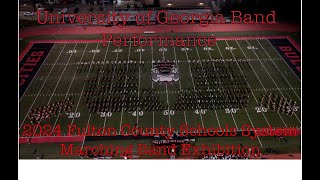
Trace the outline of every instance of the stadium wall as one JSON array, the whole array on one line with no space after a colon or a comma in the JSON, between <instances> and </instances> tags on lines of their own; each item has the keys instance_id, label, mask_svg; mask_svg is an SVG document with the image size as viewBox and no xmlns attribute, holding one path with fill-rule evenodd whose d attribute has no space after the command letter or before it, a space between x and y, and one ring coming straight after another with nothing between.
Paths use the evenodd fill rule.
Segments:
<instances>
[{"instance_id":1,"label":"stadium wall","mask_svg":"<svg viewBox=\"0 0 320 180\"><path fill-rule=\"evenodd\" d=\"M154 0L143 0L143 4L149 6L151 6L155 4Z\"/></svg>"},{"instance_id":2,"label":"stadium wall","mask_svg":"<svg viewBox=\"0 0 320 180\"><path fill-rule=\"evenodd\" d=\"M197 6L198 7L209 6L209 0L160 0L160 7L174 7L172 8L177 7L193 7ZM170 6L167 4L171 4ZM204 4L199 4L202 3Z\"/></svg>"}]
</instances>

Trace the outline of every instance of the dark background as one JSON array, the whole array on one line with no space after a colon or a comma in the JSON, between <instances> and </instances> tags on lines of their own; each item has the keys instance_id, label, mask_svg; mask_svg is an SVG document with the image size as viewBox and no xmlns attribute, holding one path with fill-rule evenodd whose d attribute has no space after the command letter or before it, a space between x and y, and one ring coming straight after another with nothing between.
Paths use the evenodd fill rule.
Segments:
<instances>
[{"instance_id":1,"label":"dark background","mask_svg":"<svg viewBox=\"0 0 320 180\"><path fill-rule=\"evenodd\" d=\"M222 13L227 13L233 10L239 10L243 12L244 13L259 13L266 14L270 13L273 9L276 13L277 19L279 21L287 21L300 22L301 20L301 0L227 0L222 8Z\"/></svg>"}]
</instances>

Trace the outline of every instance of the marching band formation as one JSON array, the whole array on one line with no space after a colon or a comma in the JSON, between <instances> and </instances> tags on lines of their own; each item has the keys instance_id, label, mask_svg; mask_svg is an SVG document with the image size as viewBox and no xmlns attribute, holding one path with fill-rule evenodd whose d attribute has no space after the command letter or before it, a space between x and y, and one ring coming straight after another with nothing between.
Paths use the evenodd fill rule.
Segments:
<instances>
[{"instance_id":1,"label":"marching band formation","mask_svg":"<svg viewBox=\"0 0 320 180\"><path fill-rule=\"evenodd\" d=\"M140 68L144 66L144 61L128 61L124 63L111 62L106 64L98 63L79 63L77 67L77 73L90 73L90 77L85 79L84 102L90 113L103 112L118 112L123 111L127 112L140 111L162 111L168 109L165 99L157 93L157 88L140 88ZM193 82L188 84L187 87L178 91L178 95L173 97L173 106L169 109L181 111L184 110L206 109L243 108L248 107L249 101L249 95L251 92L246 79L246 75L236 69L249 68L244 62L225 62L221 61L211 62L193 62L189 62L190 74ZM69 96L64 100L37 108L31 110L27 117L32 123L47 119L60 114L64 111L70 112L74 103ZM260 99L260 106L283 114L292 115L296 111L295 106L297 102L269 93ZM237 64L240 68L234 68Z\"/></svg>"},{"instance_id":2,"label":"marching band formation","mask_svg":"<svg viewBox=\"0 0 320 180\"><path fill-rule=\"evenodd\" d=\"M276 111L280 113L292 116L296 110L296 106L297 102L292 100L287 99L287 98L282 96L280 97L271 93L266 94L268 95L263 95L261 99L260 100L260 107L264 107L268 109L270 109L275 112Z\"/></svg>"},{"instance_id":3,"label":"marching band formation","mask_svg":"<svg viewBox=\"0 0 320 180\"><path fill-rule=\"evenodd\" d=\"M71 100L71 97L69 97L64 100L60 100L60 101L49 104L38 108L31 109L28 115L27 114L27 119L30 120L31 123L34 124L43 120L45 120L51 118L52 116L55 117L61 114L62 112L71 111L71 109L74 103L75 102Z\"/></svg>"},{"instance_id":4,"label":"marching band formation","mask_svg":"<svg viewBox=\"0 0 320 180\"><path fill-rule=\"evenodd\" d=\"M221 62L215 62L211 68L210 65L206 65L203 67L199 63L191 65L191 70L194 81L196 85L197 89L185 89L180 95L174 106L174 109L181 110L208 109L213 110L213 109L236 108L243 108L248 106L249 100L250 89L247 84L245 75L240 74L240 73L233 70L232 66L227 66Z\"/></svg>"},{"instance_id":5,"label":"marching band formation","mask_svg":"<svg viewBox=\"0 0 320 180\"><path fill-rule=\"evenodd\" d=\"M139 71L139 66L143 66L143 63L134 64L134 63L129 66L126 64L107 64L104 69L99 69L96 74L96 77L91 78L87 79L87 83L86 89L84 93L86 106L87 106L90 113L101 112L119 112L123 110L127 112L130 112L138 110L153 111L159 111L165 109L164 102L161 101L158 94L155 93L155 89L147 89L143 88L139 89L139 79L138 75Z\"/></svg>"},{"instance_id":6,"label":"marching band formation","mask_svg":"<svg viewBox=\"0 0 320 180\"><path fill-rule=\"evenodd\" d=\"M123 110L127 112L138 111L161 111L167 109L165 101L156 92L157 89L147 89L139 87L139 68L145 63L135 63L123 64L80 64L78 70L79 73L94 72L96 76L86 79L86 88L84 92L86 106L87 106L90 113L94 112L119 112ZM225 65L225 62L220 61L214 63L214 67L207 66L203 67L198 63L193 63L191 70L192 75L198 89L186 88L179 91L177 98L171 100L175 102L171 110L177 110L214 109L235 108L243 108L248 106L249 100L250 89L247 84L245 75L235 71L230 65Z\"/></svg>"}]
</instances>

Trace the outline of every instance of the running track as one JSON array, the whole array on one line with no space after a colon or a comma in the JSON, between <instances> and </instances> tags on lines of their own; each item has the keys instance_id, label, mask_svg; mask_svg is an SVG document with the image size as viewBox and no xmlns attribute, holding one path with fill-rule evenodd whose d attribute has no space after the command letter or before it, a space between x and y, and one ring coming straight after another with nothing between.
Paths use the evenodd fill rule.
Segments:
<instances>
[{"instance_id":1,"label":"running track","mask_svg":"<svg viewBox=\"0 0 320 180\"><path fill-rule=\"evenodd\" d=\"M53 35L83 34L91 34L112 33L123 34L138 33L142 33L146 31L154 31L157 33L168 33L173 31L176 32L226 32L249 31L270 31L293 32L299 32L302 28L298 25L287 23L279 23L277 24L221 24L211 24L207 27L201 27L197 24L191 25L162 25L140 26L127 26L120 28L117 26L108 27L102 26L88 26L85 30L83 26L73 25L67 25L63 26L55 25L45 25L25 28L20 30L19 34L20 38L30 37L34 36Z\"/></svg>"}]
</instances>

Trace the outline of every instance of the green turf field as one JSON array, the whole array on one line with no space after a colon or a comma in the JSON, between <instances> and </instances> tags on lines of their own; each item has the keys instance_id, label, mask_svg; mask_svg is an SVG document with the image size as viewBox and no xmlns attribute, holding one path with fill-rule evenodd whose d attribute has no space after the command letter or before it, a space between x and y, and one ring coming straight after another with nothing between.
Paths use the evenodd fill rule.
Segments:
<instances>
[{"instance_id":1,"label":"green turf field","mask_svg":"<svg viewBox=\"0 0 320 180\"><path fill-rule=\"evenodd\" d=\"M49 124L53 127L60 124L62 136L67 134L67 125L72 124L85 128L89 124L98 127L113 127L118 130L124 124L136 124L141 128L162 126L178 129L181 124L187 124L193 127L197 126L218 128L227 126L241 129L241 125L248 124L253 127L301 127L301 116L300 112L301 102L301 82L274 48L267 39L252 39L248 40L219 40L216 47L191 47L187 48L175 47L160 47L156 46L150 47L115 47L110 43L106 48L97 43L56 43L53 47L48 56L19 102L19 120L20 136L22 136L23 126L30 123L26 118L30 109L43 106L71 97L74 102L71 111L39 122L40 126ZM197 91L199 86L195 78L194 66L201 69L212 68L216 62L228 63L234 71L245 75L251 92L249 96L249 103L246 108L218 109L213 110L198 108L191 110L175 110L174 106L182 90ZM113 71L115 77L122 77L128 75L117 72L117 68L125 68L134 70L133 76L136 77L136 85L134 95L140 97L146 89L154 89L154 95L159 97L159 102L166 108L158 111L148 111L142 110L138 112L122 110L118 112L90 113L85 103L85 95L88 85L86 79L97 77L98 67L106 71ZM292 116L272 111L271 109L264 109L264 112L258 112L260 98L268 92L297 102L296 110ZM151 81L151 70L155 62L162 59L171 60L179 70L180 81L166 85ZM268 147L279 146L273 138L258 138L252 141L247 139L246 142L261 147ZM31 144L20 145L20 158L34 158L29 153ZM292 138L293 142L289 141L289 146L296 151L300 151L300 138ZM79 72L80 62L87 63L89 70ZM36 146L48 146L47 149L57 148L58 144L50 144L48 145L32 145ZM49 158L59 158L59 156L50 154ZM134 65L142 61L144 66ZM111 83L123 83L118 80ZM224 138L220 138L220 143L224 142ZM49 154L54 151L46 150ZM234 140L235 144L239 140ZM93 142L83 142L87 144Z\"/></svg>"}]
</instances>

